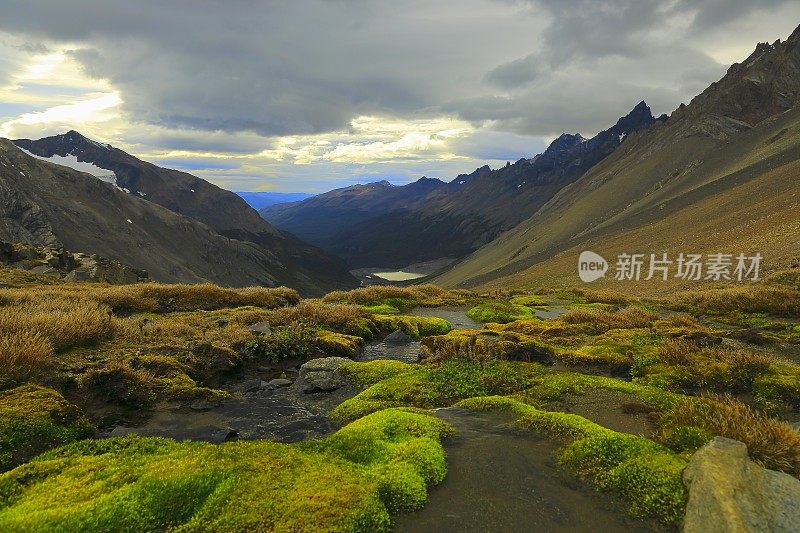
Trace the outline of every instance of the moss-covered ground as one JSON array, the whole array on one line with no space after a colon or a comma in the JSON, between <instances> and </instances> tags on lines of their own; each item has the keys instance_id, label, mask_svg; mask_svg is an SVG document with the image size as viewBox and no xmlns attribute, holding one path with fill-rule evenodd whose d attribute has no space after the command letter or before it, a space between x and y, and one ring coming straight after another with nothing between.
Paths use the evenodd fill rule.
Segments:
<instances>
[{"instance_id":1,"label":"moss-covered ground","mask_svg":"<svg viewBox=\"0 0 800 533\"><path fill-rule=\"evenodd\" d=\"M391 515L424 506L429 488L445 478L446 462L441 440L453 431L426 410L458 404L469 409L501 409L514 413L517 426L562 443L556 461L597 488L625 498L633 515L655 517L670 525L680 521L686 496L680 474L693 453L717 434L744 441L756 462L800 477L800 436L782 420L797 418L800 407L800 366L787 355L800 341L800 289L779 276L749 287L681 294L669 300L645 301L608 292L579 290L481 294L433 287L371 287L303 301L290 289L224 289L208 285L193 286L143 285L115 287L89 284L41 283L36 278L11 277L13 287L0 293L0 472L0 531L191 530L383 531L391 528ZM331 411L343 428L323 439L288 445L264 441L234 442L217 445L148 438L94 439L95 429L143 416L164 402L222 401L234 394L231 386L257 367L283 369L323 355L357 359L365 345L398 330L420 341L421 364L382 360L346 363L336 370L361 391ZM568 406L572 398L608 398L603 392L630 399L629 405L596 407L635 409L655 428L645 435L604 428L602 418L553 411L553 406ZM455 329L444 319L411 315L412 308L458 305L483 326L479 329ZM560 310L551 318L537 318L534 311Z\"/></svg>"}]
</instances>

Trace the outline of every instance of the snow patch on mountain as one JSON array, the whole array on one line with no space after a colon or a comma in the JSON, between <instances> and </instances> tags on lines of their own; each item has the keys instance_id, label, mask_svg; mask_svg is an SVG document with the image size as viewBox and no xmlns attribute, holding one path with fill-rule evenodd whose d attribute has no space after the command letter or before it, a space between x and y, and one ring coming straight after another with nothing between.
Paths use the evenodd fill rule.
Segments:
<instances>
[{"instance_id":1,"label":"snow patch on mountain","mask_svg":"<svg viewBox=\"0 0 800 533\"><path fill-rule=\"evenodd\" d=\"M70 154L66 156L54 155L50 157L45 157L37 155L22 148L19 148L28 155L37 159L64 166L83 172L88 173L96 177L102 181L109 183L116 186L116 176L114 172L97 166L91 163L79 161L77 156Z\"/></svg>"}]
</instances>

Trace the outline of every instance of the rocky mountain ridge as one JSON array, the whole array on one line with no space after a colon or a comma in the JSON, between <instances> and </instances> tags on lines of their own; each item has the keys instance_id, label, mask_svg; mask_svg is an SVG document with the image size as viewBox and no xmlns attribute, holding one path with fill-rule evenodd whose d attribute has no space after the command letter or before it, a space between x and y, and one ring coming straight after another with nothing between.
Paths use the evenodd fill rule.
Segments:
<instances>
[{"instance_id":1,"label":"rocky mountain ridge","mask_svg":"<svg viewBox=\"0 0 800 533\"><path fill-rule=\"evenodd\" d=\"M466 175L461 175L449 183L425 178L400 188L376 184L335 190L298 203L279 205L261 211L262 216L274 224L343 257L355 266L383 265L400 267L411 263L446 257L461 257L485 244L531 215L557 192L614 151L628 135L648 127L656 120L645 102L641 102L612 126L587 140L578 134L564 134L554 140L542 154L493 170L485 165Z\"/></svg>"}]
</instances>

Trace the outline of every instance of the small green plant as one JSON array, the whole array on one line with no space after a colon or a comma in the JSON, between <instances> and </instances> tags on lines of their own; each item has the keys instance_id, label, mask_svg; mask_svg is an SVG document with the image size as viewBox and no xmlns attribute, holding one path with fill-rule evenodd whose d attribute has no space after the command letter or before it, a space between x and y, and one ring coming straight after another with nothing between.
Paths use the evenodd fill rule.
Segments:
<instances>
[{"instance_id":1,"label":"small green plant","mask_svg":"<svg viewBox=\"0 0 800 533\"><path fill-rule=\"evenodd\" d=\"M303 322L296 322L286 326L280 326L273 328L270 334L250 341L245 345L248 351L260 359L273 364L278 364L287 360L304 360L309 358L316 348L317 332L316 328L310 327Z\"/></svg>"}]
</instances>

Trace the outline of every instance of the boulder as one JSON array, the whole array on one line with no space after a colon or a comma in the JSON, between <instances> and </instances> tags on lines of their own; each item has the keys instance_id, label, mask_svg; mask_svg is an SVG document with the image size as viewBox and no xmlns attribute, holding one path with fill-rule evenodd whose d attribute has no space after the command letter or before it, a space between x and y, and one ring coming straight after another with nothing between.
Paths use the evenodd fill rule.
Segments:
<instances>
[{"instance_id":1,"label":"boulder","mask_svg":"<svg viewBox=\"0 0 800 533\"><path fill-rule=\"evenodd\" d=\"M715 437L710 443L696 452L683 475L684 482L690 491L683 526L684 533L763 532L788 532L800 530L800 480L787 474L763 468L749 459L746 444L722 437Z\"/></svg>"},{"instance_id":2,"label":"boulder","mask_svg":"<svg viewBox=\"0 0 800 533\"><path fill-rule=\"evenodd\" d=\"M325 357L311 360L301 366L297 383L303 392L331 391L342 387L348 384L347 378L336 372L338 367L345 363L350 362L351 360L339 357Z\"/></svg>"},{"instance_id":3,"label":"boulder","mask_svg":"<svg viewBox=\"0 0 800 533\"><path fill-rule=\"evenodd\" d=\"M384 343L392 345L405 345L413 342L413 338L408 335L401 330L398 329L386 337L383 341Z\"/></svg>"},{"instance_id":4,"label":"boulder","mask_svg":"<svg viewBox=\"0 0 800 533\"><path fill-rule=\"evenodd\" d=\"M91 281L92 278L89 272L82 270L74 269L65 276L64 281L71 282Z\"/></svg>"},{"instance_id":5,"label":"boulder","mask_svg":"<svg viewBox=\"0 0 800 533\"><path fill-rule=\"evenodd\" d=\"M256 335L270 335L271 331L271 327L267 321L263 321L251 325L246 328Z\"/></svg>"}]
</instances>

